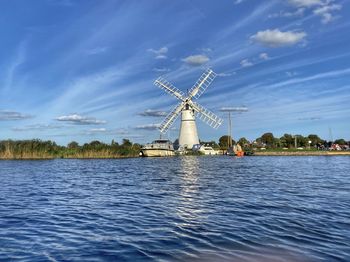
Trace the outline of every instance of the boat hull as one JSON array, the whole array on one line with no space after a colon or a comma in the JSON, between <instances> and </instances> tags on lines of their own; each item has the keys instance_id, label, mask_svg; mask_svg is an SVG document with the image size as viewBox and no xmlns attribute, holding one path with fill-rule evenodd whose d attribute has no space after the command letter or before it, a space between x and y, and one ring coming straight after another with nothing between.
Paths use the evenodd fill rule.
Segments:
<instances>
[{"instance_id":1,"label":"boat hull","mask_svg":"<svg viewBox=\"0 0 350 262\"><path fill-rule=\"evenodd\" d=\"M141 152L141 156L146 157L161 157L174 156L175 154L176 153L172 150L160 149L142 149Z\"/></svg>"}]
</instances>

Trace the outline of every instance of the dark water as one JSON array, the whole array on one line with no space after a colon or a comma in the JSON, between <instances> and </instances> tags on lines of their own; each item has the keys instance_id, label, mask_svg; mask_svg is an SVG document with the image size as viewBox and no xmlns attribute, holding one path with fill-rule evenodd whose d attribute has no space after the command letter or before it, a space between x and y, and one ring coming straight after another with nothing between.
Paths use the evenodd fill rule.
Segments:
<instances>
[{"instance_id":1,"label":"dark water","mask_svg":"<svg viewBox=\"0 0 350 262\"><path fill-rule=\"evenodd\" d=\"M240 158L218 157L179 157L179 158L103 160L0 161L0 260L41 261L145 261L151 260L167 261L350 261L350 157L250 157Z\"/></svg>"}]
</instances>

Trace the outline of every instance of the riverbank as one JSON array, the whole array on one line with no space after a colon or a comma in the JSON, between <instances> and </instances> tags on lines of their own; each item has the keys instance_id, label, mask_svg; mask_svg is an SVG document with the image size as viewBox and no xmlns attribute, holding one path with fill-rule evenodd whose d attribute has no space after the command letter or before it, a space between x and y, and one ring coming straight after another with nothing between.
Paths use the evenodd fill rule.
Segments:
<instances>
[{"instance_id":1,"label":"riverbank","mask_svg":"<svg viewBox=\"0 0 350 262\"><path fill-rule=\"evenodd\" d=\"M29 156L6 156L0 155L0 160L43 160L64 159L119 159L132 158L136 158L140 156L138 155L100 155L96 154L94 155L68 155L50 156L46 156L35 155Z\"/></svg>"},{"instance_id":2,"label":"riverbank","mask_svg":"<svg viewBox=\"0 0 350 262\"><path fill-rule=\"evenodd\" d=\"M259 152L254 152L254 155L257 156L350 156L350 151L257 151Z\"/></svg>"}]
</instances>

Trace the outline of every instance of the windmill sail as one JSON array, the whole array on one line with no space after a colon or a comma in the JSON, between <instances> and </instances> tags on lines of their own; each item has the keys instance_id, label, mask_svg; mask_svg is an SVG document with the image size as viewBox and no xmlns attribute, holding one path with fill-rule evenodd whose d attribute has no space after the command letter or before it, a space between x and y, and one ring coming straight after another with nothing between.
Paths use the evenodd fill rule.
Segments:
<instances>
[{"instance_id":1,"label":"windmill sail","mask_svg":"<svg viewBox=\"0 0 350 262\"><path fill-rule=\"evenodd\" d=\"M193 102L191 102L191 105L197 113L196 114L202 121L206 123L210 126L216 129L222 124L223 120L209 110L197 103Z\"/></svg>"},{"instance_id":2,"label":"windmill sail","mask_svg":"<svg viewBox=\"0 0 350 262\"><path fill-rule=\"evenodd\" d=\"M159 127L160 132L162 133L166 133L167 131L175 121L180 113L185 104L184 102L180 103L166 116L166 117Z\"/></svg>"},{"instance_id":3,"label":"windmill sail","mask_svg":"<svg viewBox=\"0 0 350 262\"><path fill-rule=\"evenodd\" d=\"M194 98L198 99L203 93L215 78L217 75L215 72L210 69L207 69L201 76L190 90L189 93L189 98L195 97Z\"/></svg>"},{"instance_id":4,"label":"windmill sail","mask_svg":"<svg viewBox=\"0 0 350 262\"><path fill-rule=\"evenodd\" d=\"M184 93L180 90L178 89L169 82L164 79L161 76L154 81L154 85L158 86L166 92L175 97L183 101L184 101Z\"/></svg>"}]
</instances>

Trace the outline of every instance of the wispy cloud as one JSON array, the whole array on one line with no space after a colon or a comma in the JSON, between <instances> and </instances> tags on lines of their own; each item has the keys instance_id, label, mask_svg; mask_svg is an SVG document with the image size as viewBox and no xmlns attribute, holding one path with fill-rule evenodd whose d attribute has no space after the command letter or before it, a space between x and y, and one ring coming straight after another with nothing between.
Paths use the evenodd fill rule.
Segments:
<instances>
[{"instance_id":1,"label":"wispy cloud","mask_svg":"<svg viewBox=\"0 0 350 262\"><path fill-rule=\"evenodd\" d=\"M330 4L328 5L324 5L317 8L313 11L314 14L322 17L322 23L326 24L330 22L334 19L334 16L332 12L341 10L342 9L342 5L338 4Z\"/></svg>"},{"instance_id":2,"label":"wispy cloud","mask_svg":"<svg viewBox=\"0 0 350 262\"><path fill-rule=\"evenodd\" d=\"M231 76L236 75L236 72L234 71L232 72L225 72L217 73L217 76L222 77L227 77Z\"/></svg>"},{"instance_id":3,"label":"wispy cloud","mask_svg":"<svg viewBox=\"0 0 350 262\"><path fill-rule=\"evenodd\" d=\"M140 130L157 130L159 128L160 124L148 124L144 125L139 125L135 127L135 129Z\"/></svg>"},{"instance_id":4,"label":"wispy cloud","mask_svg":"<svg viewBox=\"0 0 350 262\"><path fill-rule=\"evenodd\" d=\"M73 124L82 125L96 125L104 124L108 123L104 120L99 120L93 117L83 116L82 116L78 114L72 114L70 115L66 115L55 118L55 120L59 121L66 122Z\"/></svg>"},{"instance_id":5,"label":"wispy cloud","mask_svg":"<svg viewBox=\"0 0 350 262\"><path fill-rule=\"evenodd\" d=\"M18 47L14 58L12 59L11 63L8 68L5 77L5 81L4 86L2 91L5 92L12 88L13 83L16 77L16 74L18 69L25 61L26 54L25 56L26 48L26 41L22 41Z\"/></svg>"},{"instance_id":6,"label":"wispy cloud","mask_svg":"<svg viewBox=\"0 0 350 262\"><path fill-rule=\"evenodd\" d=\"M209 57L203 54L198 54L200 55L191 55L181 60L184 62L189 65L194 66L198 66L202 65L210 61Z\"/></svg>"},{"instance_id":7,"label":"wispy cloud","mask_svg":"<svg viewBox=\"0 0 350 262\"><path fill-rule=\"evenodd\" d=\"M19 112L13 111L4 110L0 110L0 121L4 121L21 120L30 118L34 117L28 114L24 114Z\"/></svg>"},{"instance_id":8,"label":"wispy cloud","mask_svg":"<svg viewBox=\"0 0 350 262\"><path fill-rule=\"evenodd\" d=\"M107 132L107 129L105 128L93 128L88 130L84 133L90 134L94 134L105 133Z\"/></svg>"},{"instance_id":9,"label":"wispy cloud","mask_svg":"<svg viewBox=\"0 0 350 262\"><path fill-rule=\"evenodd\" d=\"M320 120L323 118L319 117L300 117L302 118L298 118L298 120L303 121L313 121Z\"/></svg>"},{"instance_id":10,"label":"wispy cloud","mask_svg":"<svg viewBox=\"0 0 350 262\"><path fill-rule=\"evenodd\" d=\"M139 113L139 115L147 117L163 117L167 115L167 112L158 110L147 109L147 110L143 111L145 112Z\"/></svg>"},{"instance_id":11,"label":"wispy cloud","mask_svg":"<svg viewBox=\"0 0 350 262\"><path fill-rule=\"evenodd\" d=\"M94 55L104 53L109 49L106 47L96 47L94 48L88 49L84 52L88 55Z\"/></svg>"},{"instance_id":12,"label":"wispy cloud","mask_svg":"<svg viewBox=\"0 0 350 262\"><path fill-rule=\"evenodd\" d=\"M245 1L247 0L235 0L234 3L236 5L240 4Z\"/></svg>"},{"instance_id":13,"label":"wispy cloud","mask_svg":"<svg viewBox=\"0 0 350 262\"><path fill-rule=\"evenodd\" d=\"M207 47L205 48L200 48L199 51L207 53L209 53L213 51L211 48Z\"/></svg>"},{"instance_id":14,"label":"wispy cloud","mask_svg":"<svg viewBox=\"0 0 350 262\"><path fill-rule=\"evenodd\" d=\"M298 74L294 71L288 71L286 72L285 72L288 77L292 77L297 75Z\"/></svg>"},{"instance_id":15,"label":"wispy cloud","mask_svg":"<svg viewBox=\"0 0 350 262\"><path fill-rule=\"evenodd\" d=\"M153 71L156 72L163 73L168 72L171 70L168 68L153 68Z\"/></svg>"},{"instance_id":16,"label":"wispy cloud","mask_svg":"<svg viewBox=\"0 0 350 262\"><path fill-rule=\"evenodd\" d=\"M292 5L293 5L297 7L310 7L317 6L322 4L322 0L288 0L288 2Z\"/></svg>"},{"instance_id":17,"label":"wispy cloud","mask_svg":"<svg viewBox=\"0 0 350 262\"><path fill-rule=\"evenodd\" d=\"M157 50L158 49L151 49L153 48L146 50L149 52L153 53L156 59L165 59L167 58L168 48L165 46Z\"/></svg>"},{"instance_id":18,"label":"wispy cloud","mask_svg":"<svg viewBox=\"0 0 350 262\"><path fill-rule=\"evenodd\" d=\"M14 131L19 131L23 132L28 131L34 131L32 130L39 131L43 131L48 130L59 129L64 127L63 125L45 124L32 124L34 125L29 125L21 127L15 127L11 129Z\"/></svg>"},{"instance_id":19,"label":"wispy cloud","mask_svg":"<svg viewBox=\"0 0 350 262\"><path fill-rule=\"evenodd\" d=\"M261 31L258 32L250 38L254 41L270 47L275 47L288 46L293 45L301 41L305 38L307 34L304 32L297 32L289 31L283 32L278 29L271 29L273 30L267 29L269 30Z\"/></svg>"},{"instance_id":20,"label":"wispy cloud","mask_svg":"<svg viewBox=\"0 0 350 262\"><path fill-rule=\"evenodd\" d=\"M287 18L294 17L299 17L303 16L305 12L305 8L298 8L297 10L289 12L290 11L279 11L278 13L274 13L269 15L268 18L287 17Z\"/></svg>"},{"instance_id":21,"label":"wispy cloud","mask_svg":"<svg viewBox=\"0 0 350 262\"><path fill-rule=\"evenodd\" d=\"M74 5L74 1L72 0L48 0L48 3L53 5L60 6L69 7Z\"/></svg>"},{"instance_id":22,"label":"wispy cloud","mask_svg":"<svg viewBox=\"0 0 350 262\"><path fill-rule=\"evenodd\" d=\"M240 106L238 107L223 107L219 109L219 111L224 112L239 112L237 113L247 112L248 110L248 108L244 106Z\"/></svg>"},{"instance_id":23,"label":"wispy cloud","mask_svg":"<svg viewBox=\"0 0 350 262\"><path fill-rule=\"evenodd\" d=\"M268 60L270 58L268 54L266 53L261 53L260 55L259 53L259 58L263 60Z\"/></svg>"},{"instance_id":24,"label":"wispy cloud","mask_svg":"<svg viewBox=\"0 0 350 262\"><path fill-rule=\"evenodd\" d=\"M242 61L241 59L240 65L243 67L249 67L255 65L248 59L243 59Z\"/></svg>"},{"instance_id":25,"label":"wispy cloud","mask_svg":"<svg viewBox=\"0 0 350 262\"><path fill-rule=\"evenodd\" d=\"M292 11L291 13L287 12L282 13L283 16L288 16L290 13L290 16L297 15L303 15L306 9L312 10L313 14L321 17L321 21L324 25L330 22L334 19L334 12L336 12L342 9L342 5L341 4L333 3L336 1L332 0L289 0L288 2L289 4L298 9L293 13Z\"/></svg>"}]
</instances>

